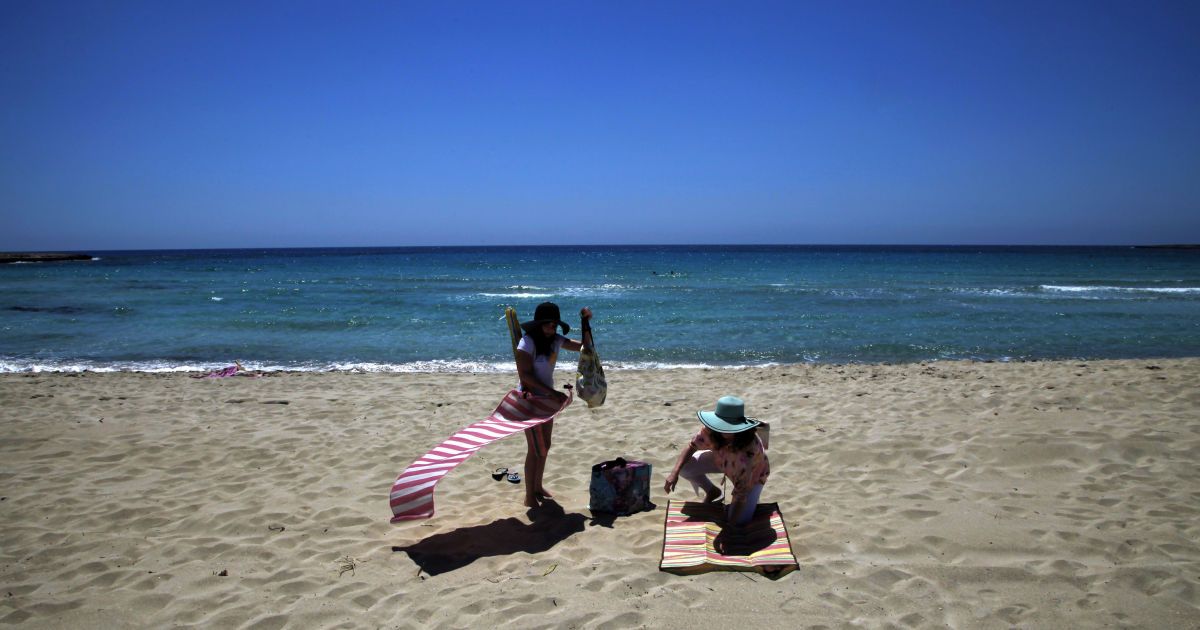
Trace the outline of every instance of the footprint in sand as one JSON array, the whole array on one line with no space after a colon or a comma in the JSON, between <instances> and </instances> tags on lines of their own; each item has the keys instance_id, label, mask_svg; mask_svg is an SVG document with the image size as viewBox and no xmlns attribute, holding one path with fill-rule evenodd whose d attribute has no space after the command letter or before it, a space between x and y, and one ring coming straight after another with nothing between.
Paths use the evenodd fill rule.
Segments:
<instances>
[{"instance_id":1,"label":"footprint in sand","mask_svg":"<svg viewBox=\"0 0 1200 630\"><path fill-rule=\"evenodd\" d=\"M938 516L941 512L929 510L911 509L900 512L901 516L911 520L926 520Z\"/></svg>"}]
</instances>

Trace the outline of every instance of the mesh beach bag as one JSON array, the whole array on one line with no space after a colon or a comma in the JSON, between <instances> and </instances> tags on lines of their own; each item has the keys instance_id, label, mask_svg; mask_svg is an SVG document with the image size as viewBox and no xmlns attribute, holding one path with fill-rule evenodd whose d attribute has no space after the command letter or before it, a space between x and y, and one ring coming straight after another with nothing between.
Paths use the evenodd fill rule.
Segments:
<instances>
[{"instance_id":1,"label":"mesh beach bag","mask_svg":"<svg viewBox=\"0 0 1200 630\"><path fill-rule=\"evenodd\" d=\"M594 512L601 512L619 515L627 515L646 510L652 510L655 506L650 500L651 465L647 462L617 459L596 464L592 467L589 489L589 509Z\"/></svg>"},{"instance_id":2,"label":"mesh beach bag","mask_svg":"<svg viewBox=\"0 0 1200 630\"><path fill-rule=\"evenodd\" d=\"M583 347L580 352L575 385L576 396L586 402L589 408L598 407L604 403L607 391L607 385L602 366L594 348L592 332L589 319L582 319Z\"/></svg>"}]
</instances>

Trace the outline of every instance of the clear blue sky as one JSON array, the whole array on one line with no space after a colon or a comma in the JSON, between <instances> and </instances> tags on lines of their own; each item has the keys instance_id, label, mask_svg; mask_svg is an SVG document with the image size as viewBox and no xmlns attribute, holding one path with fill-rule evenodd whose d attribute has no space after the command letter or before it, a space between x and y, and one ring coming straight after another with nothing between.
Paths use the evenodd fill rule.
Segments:
<instances>
[{"instance_id":1,"label":"clear blue sky","mask_svg":"<svg viewBox=\"0 0 1200 630\"><path fill-rule=\"evenodd\" d=\"M74 2L6 0L0 4L0 250L559 243L825 243L1110 244L1200 241L1200 2L573 2Z\"/></svg>"}]
</instances>

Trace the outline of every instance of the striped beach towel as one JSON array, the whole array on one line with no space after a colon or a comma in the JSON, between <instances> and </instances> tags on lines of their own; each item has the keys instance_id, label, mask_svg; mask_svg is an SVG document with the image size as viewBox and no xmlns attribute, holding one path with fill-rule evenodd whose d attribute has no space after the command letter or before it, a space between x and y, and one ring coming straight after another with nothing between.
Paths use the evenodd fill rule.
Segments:
<instances>
[{"instance_id":1,"label":"striped beach towel","mask_svg":"<svg viewBox=\"0 0 1200 630\"><path fill-rule=\"evenodd\" d=\"M739 541L726 550L729 555L722 555L715 550L714 541L722 530L717 521L723 517L724 505L671 500L666 515L661 570L684 575L689 575L718 570L749 571L757 572L772 579L777 579L796 569L798 564L792 552L787 532L777 505L773 503L759 504L751 523L744 528Z\"/></svg>"},{"instance_id":2,"label":"striped beach towel","mask_svg":"<svg viewBox=\"0 0 1200 630\"><path fill-rule=\"evenodd\" d=\"M393 515L391 522L427 518L434 514L433 492L439 480L481 448L495 441L553 419L573 401L573 393L569 389L567 399L559 406L551 397L527 396L516 389L509 392L488 418L465 427L412 463L398 476L390 491L390 504Z\"/></svg>"}]
</instances>

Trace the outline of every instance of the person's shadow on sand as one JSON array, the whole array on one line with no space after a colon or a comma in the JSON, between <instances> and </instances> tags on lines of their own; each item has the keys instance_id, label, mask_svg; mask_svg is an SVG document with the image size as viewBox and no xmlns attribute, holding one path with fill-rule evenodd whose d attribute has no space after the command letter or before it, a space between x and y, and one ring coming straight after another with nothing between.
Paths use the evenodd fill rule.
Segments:
<instances>
[{"instance_id":1,"label":"person's shadow on sand","mask_svg":"<svg viewBox=\"0 0 1200 630\"><path fill-rule=\"evenodd\" d=\"M726 556L749 556L770 546L775 543L778 537L775 531L769 527L755 527L751 526L735 534L723 529L713 540L714 547L717 552Z\"/></svg>"},{"instance_id":2,"label":"person's shadow on sand","mask_svg":"<svg viewBox=\"0 0 1200 630\"><path fill-rule=\"evenodd\" d=\"M556 502L546 501L540 507L529 509L527 513L532 522L527 524L516 518L506 518L483 525L462 528L431 536L409 546L392 546L392 552L405 552L427 574L432 576L462 568L483 557L513 554L517 552L537 553L545 551L574 534L584 531L586 516L577 513L567 514Z\"/></svg>"},{"instance_id":3,"label":"person's shadow on sand","mask_svg":"<svg viewBox=\"0 0 1200 630\"><path fill-rule=\"evenodd\" d=\"M735 531L722 529L713 540L714 547L719 554L729 556L747 556L767 548L776 542L778 536L770 522L771 515L776 504L760 504L751 521ZM724 502L700 503L688 502L680 509L690 522L722 523L724 519Z\"/></svg>"}]
</instances>

